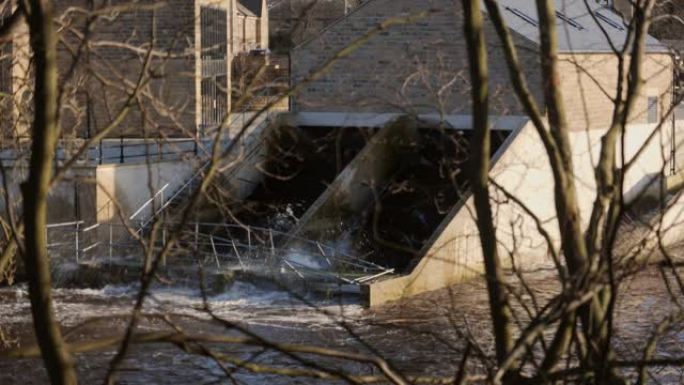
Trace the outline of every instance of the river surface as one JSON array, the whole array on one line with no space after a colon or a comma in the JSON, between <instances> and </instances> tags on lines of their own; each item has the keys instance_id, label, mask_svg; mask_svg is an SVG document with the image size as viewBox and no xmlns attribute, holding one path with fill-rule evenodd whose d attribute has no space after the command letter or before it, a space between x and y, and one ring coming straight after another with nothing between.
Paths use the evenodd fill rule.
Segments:
<instances>
[{"instance_id":1,"label":"river surface","mask_svg":"<svg viewBox=\"0 0 684 385\"><path fill-rule=\"evenodd\" d=\"M475 281L417 297L405 303L366 310L352 298L341 299L310 296L299 298L286 292L258 287L246 282L237 282L223 293L209 297L209 303L217 316L240 325L271 341L329 347L345 351L382 355L402 372L416 375L453 376L463 354L465 333L471 335L486 354L493 350L489 328L486 289L482 282ZM210 358L188 354L172 344L149 343L133 345L118 373L119 384L289 384L338 383L328 380L298 379L239 370L230 373L230 379L222 368ZM95 289L55 289L54 296L58 315L69 341L75 343L120 335L125 330L127 317L135 300L136 285L118 285ZM643 344L659 321L673 309L671 299L656 268L650 268L625 282L618 305L616 345L622 358L639 358ZM143 308L148 317L140 324L139 331L172 330L168 323L155 315L166 315L170 323L192 335L240 335L213 321L204 313L199 289L156 287ZM33 342L29 302L25 286L0 289L0 326L6 345L3 349L30 346ZM39 359L0 359L0 384L45 384L47 379ZM258 364L288 368L298 366L282 353L239 345L213 344L210 349ZM76 358L81 384L100 384L115 351L114 347L94 352L78 354ZM683 333L681 326L670 331L657 350L660 357L684 356ZM558 290L555 278L543 275L530 281L533 291L541 298L547 298ZM378 374L368 364L342 363L317 359L317 363L360 374ZM677 368L664 368L653 373L663 383L681 383L681 371ZM471 372L481 371L480 365L472 364ZM97 320L83 325L87 320Z\"/></svg>"}]
</instances>

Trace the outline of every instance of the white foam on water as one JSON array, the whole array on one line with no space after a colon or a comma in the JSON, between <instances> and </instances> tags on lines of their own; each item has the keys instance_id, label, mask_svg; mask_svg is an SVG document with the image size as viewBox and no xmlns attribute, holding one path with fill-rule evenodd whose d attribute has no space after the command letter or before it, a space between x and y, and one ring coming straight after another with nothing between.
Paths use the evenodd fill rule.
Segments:
<instances>
[{"instance_id":1,"label":"white foam on water","mask_svg":"<svg viewBox=\"0 0 684 385\"><path fill-rule=\"evenodd\" d=\"M208 297L210 306L216 315L234 321L265 325L278 325L285 327L307 324L308 327L334 327L335 323L341 320L350 321L359 316L364 309L359 305L352 303L339 304L334 300L325 300L313 298L306 298L307 304L288 292L261 288L249 283L237 281L226 292ZM110 285L100 289L54 289L55 310L63 326L72 326L92 317L124 316L129 314L134 304L139 285ZM196 289L180 288L154 287L144 303L144 312L183 315L207 319L210 317L203 310L203 303L200 291ZM0 289L0 324L31 322L30 305L25 285L16 287Z\"/></svg>"}]
</instances>

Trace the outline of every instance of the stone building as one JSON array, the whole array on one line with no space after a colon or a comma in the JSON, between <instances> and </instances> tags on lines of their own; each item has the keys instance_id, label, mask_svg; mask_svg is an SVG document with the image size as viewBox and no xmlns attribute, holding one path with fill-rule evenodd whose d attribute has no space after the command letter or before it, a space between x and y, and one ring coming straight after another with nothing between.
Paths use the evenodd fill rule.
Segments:
<instances>
[{"instance_id":1,"label":"stone building","mask_svg":"<svg viewBox=\"0 0 684 385\"><path fill-rule=\"evenodd\" d=\"M268 0L271 7L269 12L270 32L273 39L273 50L278 53L284 53L294 46L317 35L320 30L342 18L361 4L364 0Z\"/></svg>"},{"instance_id":2,"label":"stone building","mask_svg":"<svg viewBox=\"0 0 684 385\"><path fill-rule=\"evenodd\" d=\"M102 130L108 130L108 136L121 137L192 137L204 135L219 124L230 108L231 69L233 57L240 53L268 49L268 10L264 0L197 0L89 2L82 0L57 1L57 20L61 24L59 54L60 85L63 90L61 115L63 139L91 137ZM2 46L4 55L0 85L12 96L13 121L21 121L22 115L30 115L29 102L30 98L29 75L26 30L25 26L16 30L13 41ZM15 125L5 136L23 135L26 125ZM94 21L87 18L96 14Z\"/></svg>"},{"instance_id":3,"label":"stone building","mask_svg":"<svg viewBox=\"0 0 684 385\"><path fill-rule=\"evenodd\" d=\"M372 127L405 114L416 117L418 127L459 131L465 137L471 129L468 59L460 3L444 0L417 1L407 0L371 0L320 33L292 50L292 79L300 89L292 104L298 120L312 126L333 126ZM493 129L505 138L495 150L490 175L502 189L515 196L530 211L524 211L492 187L498 242L503 256L515 250L518 267L529 268L548 262L548 246L542 238L530 213L539 219L555 244L560 242L554 206L553 178L544 148L514 92L500 43L487 13L483 7L490 69L490 111ZM618 61L613 50L625 44L628 27L618 15L596 3L579 0L556 0L560 85L569 129L581 217L586 227L595 194L594 163L601 148L601 138L611 121L618 79ZM644 82L627 125L625 136L625 157L637 157L625 177L624 190L626 201L631 202L654 186L658 188L666 176L678 171L679 150L675 146L684 136L664 117L672 102L674 61L668 48L653 37L647 37L642 72ZM472 198L466 187L460 200L450 208L418 250L419 259L400 276L368 285L369 302L375 304L442 287L482 271L482 256L475 222ZM529 89L540 110L545 110L539 57L539 24L534 1L500 0L499 6L513 39ZM372 179L344 185L346 194L360 196L371 186L375 189L387 188ZM360 170L345 170L345 178L374 168L373 159L367 159ZM421 15L421 19L404 22L406 16ZM354 41L364 41L350 51L348 47ZM385 257L390 260L398 253L389 251ZM654 131L659 140L647 140ZM383 21L393 26L378 29ZM346 53L333 60L340 51Z\"/></svg>"},{"instance_id":4,"label":"stone building","mask_svg":"<svg viewBox=\"0 0 684 385\"><path fill-rule=\"evenodd\" d=\"M295 99L295 110L303 112L409 112L453 115L469 113L466 46L462 34L462 20L453 17L453 7L440 0L429 2L433 9L442 9L415 23L392 27L372 38L349 55L337 61L327 73L306 85ZM559 1L559 12L565 19L558 18L559 50L564 94L573 130L604 127L611 115L603 113L612 106L611 98L600 89L615 90L616 59L610 46L580 0ZM374 0L363 5L345 19L322 31L320 35L303 43L293 50L293 82L297 83L352 41L384 20L426 10L426 4L404 0L394 1L391 8L382 0ZM501 8L514 38L530 88L539 103L543 99L537 50L539 42L534 4L501 0ZM633 122L647 122L649 107L656 108L661 113L669 103L672 61L668 48L649 36L644 73L649 82L639 100ZM486 24L489 46L492 100L496 115L520 115L523 111L513 92L502 51L495 40L496 34L490 22ZM603 8L595 11L612 40L619 44L626 30L619 18Z\"/></svg>"}]
</instances>

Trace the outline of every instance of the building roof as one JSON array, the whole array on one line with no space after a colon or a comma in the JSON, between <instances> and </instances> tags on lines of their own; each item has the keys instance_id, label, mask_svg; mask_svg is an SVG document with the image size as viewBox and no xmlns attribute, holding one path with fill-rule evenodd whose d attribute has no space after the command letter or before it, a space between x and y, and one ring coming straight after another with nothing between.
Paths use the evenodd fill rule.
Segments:
<instances>
[{"instance_id":1,"label":"building roof","mask_svg":"<svg viewBox=\"0 0 684 385\"><path fill-rule=\"evenodd\" d=\"M628 28L619 16L609 9L601 6L592 1L576 0L555 0L556 10L556 23L558 35L558 51L564 53L596 53L613 52L611 41L617 49L621 49L627 37ZM499 0L499 7L507 25L513 31L536 44L540 43L538 27L538 15L535 1L527 0ZM646 52L668 52L668 48L653 37L646 36Z\"/></svg>"},{"instance_id":2,"label":"building roof","mask_svg":"<svg viewBox=\"0 0 684 385\"><path fill-rule=\"evenodd\" d=\"M238 6L242 5L245 8L254 15L254 16L261 17L263 9L263 0L239 0L238 2Z\"/></svg>"}]
</instances>

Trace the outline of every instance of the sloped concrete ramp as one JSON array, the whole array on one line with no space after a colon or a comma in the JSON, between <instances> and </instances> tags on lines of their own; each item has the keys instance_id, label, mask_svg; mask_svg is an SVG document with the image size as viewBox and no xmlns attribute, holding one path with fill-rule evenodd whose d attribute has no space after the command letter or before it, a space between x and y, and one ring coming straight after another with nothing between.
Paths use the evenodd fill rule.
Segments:
<instances>
[{"instance_id":1,"label":"sloped concrete ramp","mask_svg":"<svg viewBox=\"0 0 684 385\"><path fill-rule=\"evenodd\" d=\"M495 154L490 175L499 187L491 186L491 194L500 252L504 263L510 263L509 255L515 255L516 267L524 269L553 266L549 253L549 246L540 234L535 220L526 210L534 214L551 238L555 249L559 244L559 231L555 214L554 181L545 151L532 124L527 122L518 126ZM467 195L450 212L421 252L422 258L412 271L406 275L374 282L364 286L363 292L370 306L398 300L420 293L439 289L483 274L483 258L475 218L473 196ZM593 160L598 158L603 130L570 131L580 213L586 227L595 194L594 169ZM625 177L625 193L636 194L648 188L654 180L666 170L669 159L663 156L659 143L649 143ZM625 143L632 144L625 152L627 160L635 154L655 127L644 124L628 126ZM665 216L665 222L672 227L681 221L681 197ZM670 229L664 240L669 244L681 240L680 231ZM502 189L516 197L520 203L508 199ZM527 206L524 211L519 203Z\"/></svg>"},{"instance_id":2,"label":"sloped concrete ramp","mask_svg":"<svg viewBox=\"0 0 684 385\"><path fill-rule=\"evenodd\" d=\"M407 117L399 117L388 124L373 136L369 142L364 148L315 202L311 206L300 219L297 227L291 231L291 235L314 239L326 238L331 239L339 237L344 228L348 226L350 221L367 209L374 199L374 190L382 189L396 171L402 161L402 157L416 140L418 134L416 121ZM297 248L302 245L289 244L285 247Z\"/></svg>"}]
</instances>

